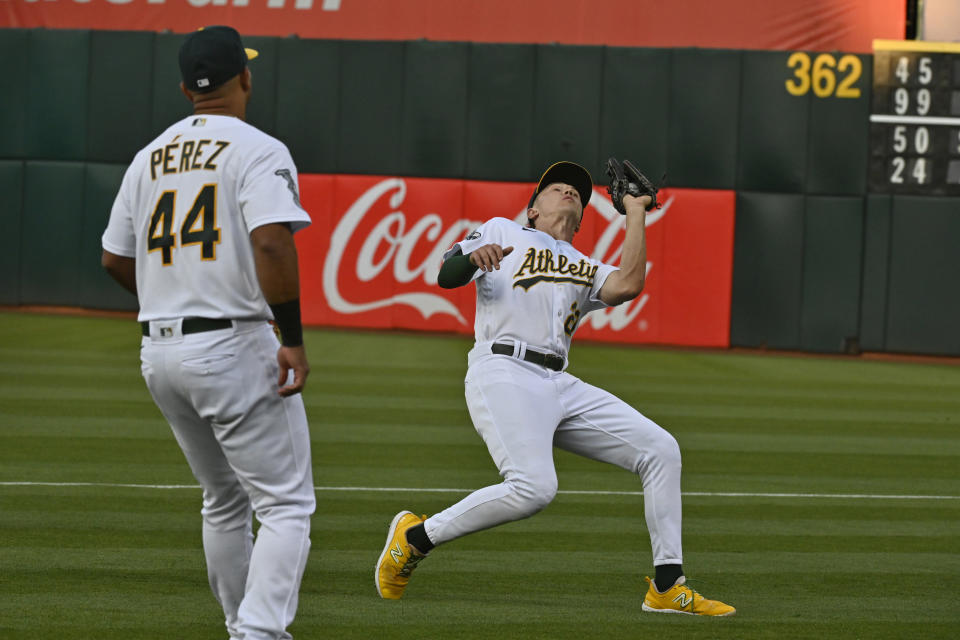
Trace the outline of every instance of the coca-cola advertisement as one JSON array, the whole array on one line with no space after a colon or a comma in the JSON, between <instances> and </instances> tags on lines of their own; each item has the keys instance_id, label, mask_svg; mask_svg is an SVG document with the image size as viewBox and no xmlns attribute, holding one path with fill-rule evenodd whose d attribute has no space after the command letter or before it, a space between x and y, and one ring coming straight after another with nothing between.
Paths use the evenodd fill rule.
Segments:
<instances>
[{"instance_id":1,"label":"coca-cola advertisement","mask_svg":"<svg viewBox=\"0 0 960 640\"><path fill-rule=\"evenodd\" d=\"M441 289L436 283L443 253L484 221L499 215L526 224L526 205L535 184L416 178L337 175L301 175L301 200L313 219L313 225L298 235L304 322L310 325L473 333L475 288L473 284L452 290ZM633 301L589 314L576 331L578 339L612 342L728 347L733 248L735 196L733 191L681 189L664 189L659 196L664 206L647 214L647 277L644 291ZM624 236L624 218L615 210L604 189L596 187L573 243L582 252L612 265L618 265Z\"/></svg>"}]
</instances>

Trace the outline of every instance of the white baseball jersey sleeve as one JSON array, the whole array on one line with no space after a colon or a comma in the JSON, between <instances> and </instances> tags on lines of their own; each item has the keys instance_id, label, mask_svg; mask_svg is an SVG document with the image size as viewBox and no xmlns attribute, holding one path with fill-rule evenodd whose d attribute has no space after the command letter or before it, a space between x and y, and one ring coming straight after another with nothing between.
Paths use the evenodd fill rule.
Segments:
<instances>
[{"instance_id":1,"label":"white baseball jersey sleeve","mask_svg":"<svg viewBox=\"0 0 960 640\"><path fill-rule=\"evenodd\" d=\"M259 286L249 234L255 228L270 223L289 223L295 232L310 225L310 218L300 205L297 187L298 174L286 145L237 118L218 115L190 116L173 125L137 154L125 175L102 239L103 248L116 255L135 258L141 321L193 316L235 319L270 319L272 315Z\"/></svg>"},{"instance_id":2,"label":"white baseball jersey sleeve","mask_svg":"<svg viewBox=\"0 0 960 640\"><path fill-rule=\"evenodd\" d=\"M556 353L566 358L572 337L581 320L588 312L608 306L599 298L599 292L609 274L618 268L592 259L577 250L568 242L557 240L545 232L522 226L510 220L500 217L489 220L445 253L444 260L454 254L458 246L465 255L486 244L495 243L504 248L512 246L514 250L500 263L500 269L487 272L477 270L474 277L477 289L475 332L477 344L504 341L522 342L539 351Z\"/></svg>"}]
</instances>

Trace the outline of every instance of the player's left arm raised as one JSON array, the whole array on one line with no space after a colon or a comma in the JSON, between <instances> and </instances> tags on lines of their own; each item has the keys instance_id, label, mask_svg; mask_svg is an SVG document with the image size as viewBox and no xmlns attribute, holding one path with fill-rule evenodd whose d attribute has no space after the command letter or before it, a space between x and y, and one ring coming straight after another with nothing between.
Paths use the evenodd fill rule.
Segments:
<instances>
[{"instance_id":1,"label":"player's left arm raised","mask_svg":"<svg viewBox=\"0 0 960 640\"><path fill-rule=\"evenodd\" d=\"M620 260L620 269L610 273L599 292L600 299L606 304L614 306L636 298L642 291L645 283L646 267L646 250L645 223L646 209L651 204L651 197L647 195L638 197L623 195L623 204L626 210L626 232Z\"/></svg>"}]
</instances>

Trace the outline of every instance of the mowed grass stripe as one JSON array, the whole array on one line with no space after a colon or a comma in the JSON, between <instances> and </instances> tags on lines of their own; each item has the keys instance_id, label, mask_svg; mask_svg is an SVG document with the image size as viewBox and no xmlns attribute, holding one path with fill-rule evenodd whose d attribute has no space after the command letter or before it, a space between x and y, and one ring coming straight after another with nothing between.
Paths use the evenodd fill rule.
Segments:
<instances>
[{"instance_id":1,"label":"mowed grass stripe","mask_svg":"<svg viewBox=\"0 0 960 640\"><path fill-rule=\"evenodd\" d=\"M788 421L806 421L814 423L820 421L839 422L866 429L878 423L910 424L940 423L951 422L955 416L934 408L916 411L898 410L885 410L847 407L839 408L810 406L806 404L785 404L731 405L709 404L694 406L666 403L658 399L636 404L645 415L666 423L667 419L679 417L688 418L698 418L708 425L712 420L729 419L771 422Z\"/></svg>"},{"instance_id":2,"label":"mowed grass stripe","mask_svg":"<svg viewBox=\"0 0 960 640\"><path fill-rule=\"evenodd\" d=\"M658 381L647 381L640 385L620 379L605 386L612 392L641 394L650 398L680 398L696 396L711 404L734 404L746 401L750 403L793 403L840 407L846 405L856 406L866 401L875 402L879 401L881 405L892 408L946 409L960 407L960 398L924 387L891 385L884 388L883 398L878 397L877 388L873 387L821 382L805 385L785 385L783 380L759 381L746 389L741 381L697 385L680 380L669 383ZM593 372L591 376L605 376L609 374Z\"/></svg>"},{"instance_id":3,"label":"mowed grass stripe","mask_svg":"<svg viewBox=\"0 0 960 640\"><path fill-rule=\"evenodd\" d=\"M682 496L695 497L741 498L766 498L852 500L960 500L960 496L946 495L868 494L762 493L730 492L682 492ZM127 488L153 490L200 490L200 484L146 484L124 483L85 482L15 481L0 481L0 487L66 487ZM473 490L465 488L414 487L314 486L314 491L318 493L334 492L397 493L442 493L466 495ZM612 496L637 497L645 495L642 491L582 490L569 490L559 489L558 495Z\"/></svg>"}]
</instances>

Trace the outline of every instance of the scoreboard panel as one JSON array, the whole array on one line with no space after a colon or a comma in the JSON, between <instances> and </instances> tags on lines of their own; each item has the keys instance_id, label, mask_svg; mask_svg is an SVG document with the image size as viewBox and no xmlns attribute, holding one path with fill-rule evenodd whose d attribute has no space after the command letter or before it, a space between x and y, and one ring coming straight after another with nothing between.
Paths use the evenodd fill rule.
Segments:
<instances>
[{"instance_id":1,"label":"scoreboard panel","mask_svg":"<svg viewBox=\"0 0 960 640\"><path fill-rule=\"evenodd\" d=\"M928 195L960 195L960 44L915 41L874 40L874 55L873 99L870 120L870 165L869 186L871 192Z\"/></svg>"}]
</instances>

